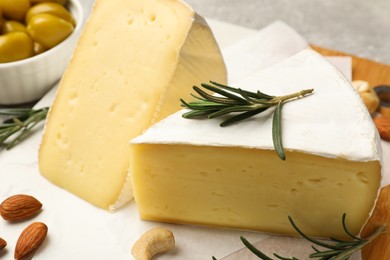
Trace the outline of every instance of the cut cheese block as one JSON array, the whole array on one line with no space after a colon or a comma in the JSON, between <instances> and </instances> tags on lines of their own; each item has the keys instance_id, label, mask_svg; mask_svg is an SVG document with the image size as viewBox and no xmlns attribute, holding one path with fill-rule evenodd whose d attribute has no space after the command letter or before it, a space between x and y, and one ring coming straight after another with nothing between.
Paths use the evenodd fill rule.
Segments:
<instances>
[{"instance_id":1,"label":"cut cheese block","mask_svg":"<svg viewBox=\"0 0 390 260\"><path fill-rule=\"evenodd\" d=\"M78 44L72 59L63 77L53 105L50 111L39 155L40 172L51 181L95 205L104 208L114 209L132 198L131 184L126 181L129 162L129 141L154 123L180 109L179 97L189 98L190 88L195 84L213 79L226 82L226 69L218 46L210 29L203 18L198 15L186 4L179 0L98 0Z\"/></svg>"},{"instance_id":2,"label":"cut cheese block","mask_svg":"<svg viewBox=\"0 0 390 260\"><path fill-rule=\"evenodd\" d=\"M347 213L347 225L357 235L369 216L377 196L381 178L381 151L377 132L369 114L355 91L338 70L317 53L311 50L304 50L283 62L244 78L236 86L252 91L258 90L271 95L283 95L314 87L313 95L284 104L282 114L282 138L286 153L286 161L281 161L274 150L272 139L272 110L232 126L221 128L218 119L208 120L182 119L182 110L156 124L131 142L131 171L136 203L142 219L178 223L185 223L255 230L283 234L296 234L288 220L289 215L306 234L321 237L345 237L340 221L343 213Z\"/></svg>"}]
</instances>

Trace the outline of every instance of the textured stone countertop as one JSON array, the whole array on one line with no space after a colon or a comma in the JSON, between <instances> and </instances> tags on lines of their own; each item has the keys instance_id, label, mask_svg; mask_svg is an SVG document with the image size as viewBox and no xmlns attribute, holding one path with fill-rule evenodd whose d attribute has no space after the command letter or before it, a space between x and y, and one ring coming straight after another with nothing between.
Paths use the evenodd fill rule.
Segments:
<instances>
[{"instance_id":1,"label":"textured stone countertop","mask_svg":"<svg viewBox=\"0 0 390 260\"><path fill-rule=\"evenodd\" d=\"M390 0L240 0L186 0L197 12L203 16L252 28L259 29L276 20L282 20L294 28L312 44L345 52L370 59L390 65Z\"/></svg>"}]
</instances>

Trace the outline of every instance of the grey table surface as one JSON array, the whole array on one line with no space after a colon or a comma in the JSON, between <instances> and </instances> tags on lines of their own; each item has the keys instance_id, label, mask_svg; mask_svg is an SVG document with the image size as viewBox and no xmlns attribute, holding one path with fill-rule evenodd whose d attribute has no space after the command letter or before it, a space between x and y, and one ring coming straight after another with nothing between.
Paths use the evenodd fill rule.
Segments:
<instances>
[{"instance_id":1,"label":"grey table surface","mask_svg":"<svg viewBox=\"0 0 390 260\"><path fill-rule=\"evenodd\" d=\"M252 28L259 29L276 20L283 20L295 29L311 43L317 45L342 51L378 61L383 63L390 64L390 0L240 0L186 0L198 13L204 16Z\"/></svg>"},{"instance_id":2,"label":"grey table surface","mask_svg":"<svg viewBox=\"0 0 390 260\"><path fill-rule=\"evenodd\" d=\"M197 12L203 16L255 29L259 29L276 20L282 20L291 26L307 39L309 43L353 54L390 65L390 0L186 0ZM94 0L81 0L88 10Z\"/></svg>"}]
</instances>

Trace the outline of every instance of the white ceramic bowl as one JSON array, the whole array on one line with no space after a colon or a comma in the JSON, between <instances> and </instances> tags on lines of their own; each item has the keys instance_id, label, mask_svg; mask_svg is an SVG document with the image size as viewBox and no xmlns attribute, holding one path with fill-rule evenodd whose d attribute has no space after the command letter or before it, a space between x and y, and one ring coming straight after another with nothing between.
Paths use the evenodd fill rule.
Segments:
<instances>
[{"instance_id":1,"label":"white ceramic bowl","mask_svg":"<svg viewBox=\"0 0 390 260\"><path fill-rule=\"evenodd\" d=\"M60 78L66 67L72 54L84 22L84 15L82 6L79 0L69 0L68 7L75 19L77 23L75 28L71 35L61 43L49 50L39 55L23 60L7 63L0 63L0 105L5 105L18 104L30 102L37 100L43 96Z\"/></svg>"}]
</instances>

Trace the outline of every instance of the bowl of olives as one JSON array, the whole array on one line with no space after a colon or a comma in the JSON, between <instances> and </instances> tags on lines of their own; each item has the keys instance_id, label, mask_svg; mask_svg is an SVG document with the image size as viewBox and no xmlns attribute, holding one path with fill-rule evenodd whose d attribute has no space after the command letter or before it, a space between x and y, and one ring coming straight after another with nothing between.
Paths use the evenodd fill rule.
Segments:
<instances>
[{"instance_id":1,"label":"bowl of olives","mask_svg":"<svg viewBox=\"0 0 390 260\"><path fill-rule=\"evenodd\" d=\"M35 101L42 97L61 77L71 57L84 21L82 6L79 0L0 0L0 105L9 105L27 103Z\"/></svg>"}]
</instances>

